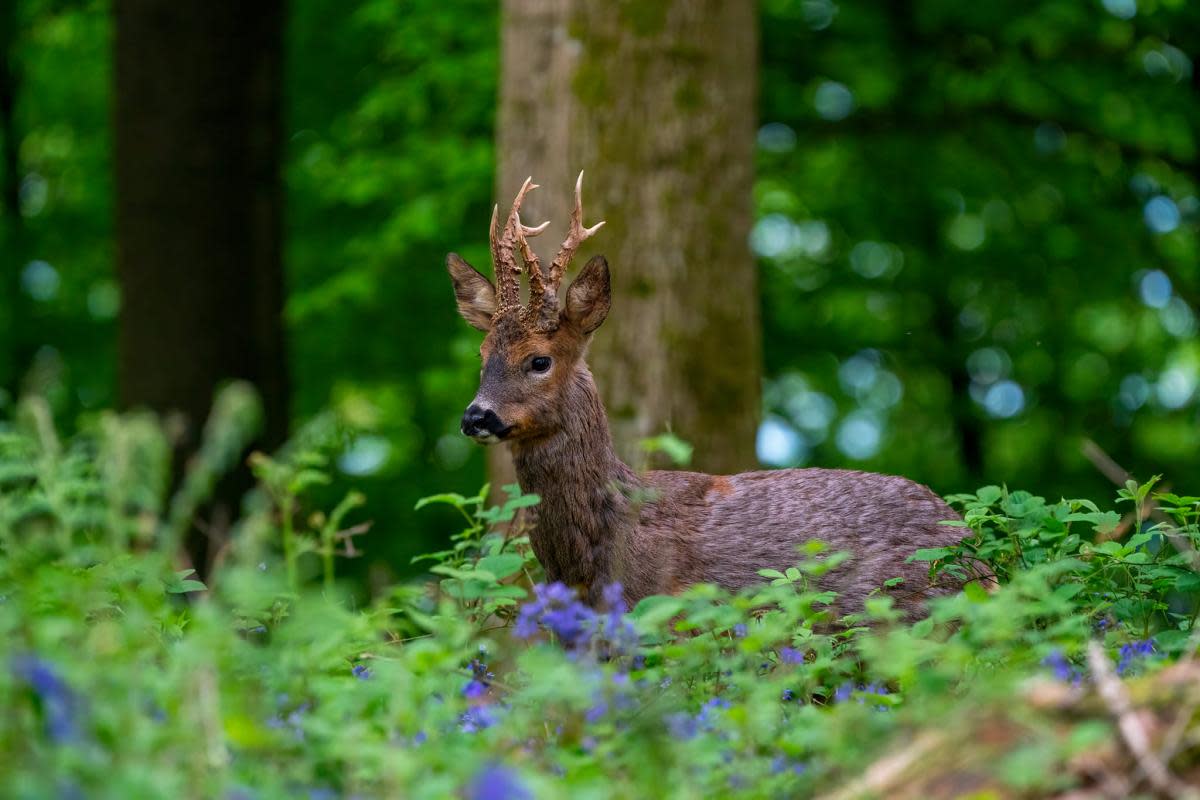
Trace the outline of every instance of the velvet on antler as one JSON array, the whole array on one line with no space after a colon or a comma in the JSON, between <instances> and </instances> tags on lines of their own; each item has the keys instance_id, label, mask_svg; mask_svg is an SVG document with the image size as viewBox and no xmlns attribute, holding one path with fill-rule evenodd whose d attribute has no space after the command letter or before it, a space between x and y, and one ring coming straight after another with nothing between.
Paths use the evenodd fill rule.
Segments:
<instances>
[{"instance_id":1,"label":"velvet on antler","mask_svg":"<svg viewBox=\"0 0 1200 800\"><path fill-rule=\"evenodd\" d=\"M604 220L590 227L583 226L581 194L583 171L577 177L574 194L575 201L567 235L551 265L548 277L543 271L540 262L528 242L528 238L542 234L549 224L549 220L534 228L521 223L520 207L527 193L539 187L527 178L518 193L502 230L497 234L498 206L494 207L490 229L490 236L493 264L497 282L497 304L494 321L515 312L522 324L535 330L550 331L558 326L558 291L567 268L580 245L604 225ZM519 277L522 271L522 261L529 276L529 303L521 308Z\"/></svg>"}]
</instances>

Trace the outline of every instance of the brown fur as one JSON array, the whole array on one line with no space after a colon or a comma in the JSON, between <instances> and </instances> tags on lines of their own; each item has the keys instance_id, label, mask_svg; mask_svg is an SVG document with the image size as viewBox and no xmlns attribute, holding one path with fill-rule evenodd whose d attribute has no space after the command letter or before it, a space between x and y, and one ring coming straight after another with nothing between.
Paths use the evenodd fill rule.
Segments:
<instances>
[{"instance_id":1,"label":"brown fur","mask_svg":"<svg viewBox=\"0 0 1200 800\"><path fill-rule=\"evenodd\" d=\"M584 588L585 599L598 606L604 586L620 580L630 603L656 593L673 593L698 582L713 582L733 591L760 581L759 568L785 569L801 560L798 549L807 541L819 539L835 551L851 551L853 560L822 577L821 588L838 592L840 612L861 611L864 599L890 578L902 577L905 583L890 592L902 610L919 614L927 597L955 590L956 586L929 586L925 564L905 562L916 549L948 545L960 540L963 529L938 524L959 517L929 489L903 478L848 470L802 469L751 472L722 477L683 471L653 471L638 475L615 454L604 409L584 358L590 335L604 321L610 302L608 266L602 257L592 258L568 289L565 306L559 312L555 295L548 295L545 308L557 313L557 328L544 312L536 325L517 307L498 305L490 282L454 254L447 259L461 314L473 325L488 332L481 348L481 385L472 408L486 409L506 426L502 433L480 439L509 441L521 487L541 496L530 541L550 580ZM538 356L552 358L552 368L540 374L530 366Z\"/></svg>"}]
</instances>

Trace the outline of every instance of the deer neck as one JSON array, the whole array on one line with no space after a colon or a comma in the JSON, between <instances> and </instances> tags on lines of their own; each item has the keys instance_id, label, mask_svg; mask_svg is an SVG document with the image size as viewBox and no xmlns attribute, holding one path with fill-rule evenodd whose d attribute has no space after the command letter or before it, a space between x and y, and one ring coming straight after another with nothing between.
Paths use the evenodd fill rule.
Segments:
<instances>
[{"instance_id":1,"label":"deer neck","mask_svg":"<svg viewBox=\"0 0 1200 800\"><path fill-rule=\"evenodd\" d=\"M518 479L523 490L541 496L530 541L550 580L558 580L581 589L585 598L597 597L603 586L622 578L625 547L634 521L628 496L641 485L636 473L620 460L613 448L605 411L590 372L582 364L571 380L564 405L567 410L560 430L532 441L513 442L512 451Z\"/></svg>"}]
</instances>

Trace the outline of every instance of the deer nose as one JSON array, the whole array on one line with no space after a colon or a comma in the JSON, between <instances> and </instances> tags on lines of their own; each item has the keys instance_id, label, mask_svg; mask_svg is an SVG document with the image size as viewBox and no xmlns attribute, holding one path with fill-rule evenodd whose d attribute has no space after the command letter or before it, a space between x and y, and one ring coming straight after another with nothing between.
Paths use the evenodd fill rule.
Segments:
<instances>
[{"instance_id":1,"label":"deer nose","mask_svg":"<svg viewBox=\"0 0 1200 800\"><path fill-rule=\"evenodd\" d=\"M498 434L504 427L499 418L491 409L486 409L477 404L473 403L466 410L461 421L461 431L467 436L476 436Z\"/></svg>"}]
</instances>

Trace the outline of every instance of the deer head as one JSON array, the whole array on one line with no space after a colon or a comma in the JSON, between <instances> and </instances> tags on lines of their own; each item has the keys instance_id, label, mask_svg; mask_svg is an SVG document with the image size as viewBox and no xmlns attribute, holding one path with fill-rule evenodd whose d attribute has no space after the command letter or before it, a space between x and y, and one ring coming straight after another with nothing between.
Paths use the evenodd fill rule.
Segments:
<instances>
[{"instance_id":1,"label":"deer head","mask_svg":"<svg viewBox=\"0 0 1200 800\"><path fill-rule=\"evenodd\" d=\"M486 332L480 351L482 365L480 385L460 424L463 433L483 443L532 439L553 433L564 423L564 396L576 375L585 370L582 359L591 335L605 319L610 306L610 283L607 263L601 255L591 259L568 288L564 306L559 308L558 291L565 272L578 247L605 223L601 222L589 228L582 223L581 172L575 185L575 200L568 233L546 274L526 239L542 233L550 222L532 228L522 224L519 213L523 198L538 186L527 178L517 195L502 230L497 231L498 207L494 208L490 228L490 242L496 286L455 253L446 258L460 313L471 326ZM529 279L528 303L523 306L519 297L522 262Z\"/></svg>"}]
</instances>

